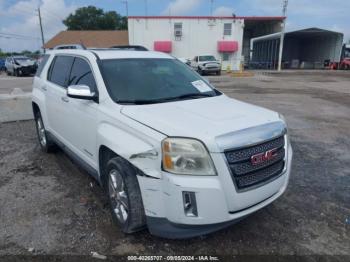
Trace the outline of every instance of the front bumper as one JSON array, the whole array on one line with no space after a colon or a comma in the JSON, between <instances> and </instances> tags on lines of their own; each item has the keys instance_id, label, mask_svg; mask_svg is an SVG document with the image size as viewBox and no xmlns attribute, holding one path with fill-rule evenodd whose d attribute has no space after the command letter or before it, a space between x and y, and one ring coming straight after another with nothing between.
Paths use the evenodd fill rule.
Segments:
<instances>
[{"instance_id":1,"label":"front bumper","mask_svg":"<svg viewBox=\"0 0 350 262\"><path fill-rule=\"evenodd\" d=\"M239 192L236 190L223 155L219 153L211 155L216 166L219 176L185 176L175 175L163 172L163 179L155 179L147 177L138 177L142 195L149 231L155 235L167 238L188 238L213 232L219 230L235 223L252 213L262 208L271 203L284 193L288 183L291 167L292 149L288 143L287 150L286 169L282 175L269 183L257 188L244 192ZM198 212L198 217L185 216L182 193L184 191L195 192Z\"/></svg>"},{"instance_id":2,"label":"front bumper","mask_svg":"<svg viewBox=\"0 0 350 262\"><path fill-rule=\"evenodd\" d=\"M204 72L216 72L221 71L221 68L217 67L218 68L214 67L208 68L207 67L203 67L201 70Z\"/></svg>"},{"instance_id":3,"label":"front bumper","mask_svg":"<svg viewBox=\"0 0 350 262\"><path fill-rule=\"evenodd\" d=\"M18 70L19 73L23 75L35 74L37 69L37 66L33 65L34 66L20 66L15 69Z\"/></svg>"}]
</instances>

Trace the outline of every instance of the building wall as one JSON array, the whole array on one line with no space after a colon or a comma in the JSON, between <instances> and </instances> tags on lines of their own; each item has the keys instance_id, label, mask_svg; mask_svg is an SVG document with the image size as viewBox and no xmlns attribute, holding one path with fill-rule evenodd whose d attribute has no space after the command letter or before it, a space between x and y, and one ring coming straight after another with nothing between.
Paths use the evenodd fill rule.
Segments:
<instances>
[{"instance_id":1,"label":"building wall","mask_svg":"<svg viewBox=\"0 0 350 262\"><path fill-rule=\"evenodd\" d=\"M234 70L239 70L241 61L244 23L244 19L207 19L203 18L199 19L167 18L128 18L129 42L132 45L142 45L153 51L154 41L172 41L172 50L171 55L180 58L186 58L193 59L194 56L204 54L213 55L222 62L222 66L224 70L229 66ZM238 51L229 54L229 61L222 61L224 55L217 51L217 42L221 40L230 40L238 42ZM182 37L177 39L174 35L174 23L182 23ZM224 36L224 23L232 23L232 32L231 36Z\"/></svg>"}]
</instances>

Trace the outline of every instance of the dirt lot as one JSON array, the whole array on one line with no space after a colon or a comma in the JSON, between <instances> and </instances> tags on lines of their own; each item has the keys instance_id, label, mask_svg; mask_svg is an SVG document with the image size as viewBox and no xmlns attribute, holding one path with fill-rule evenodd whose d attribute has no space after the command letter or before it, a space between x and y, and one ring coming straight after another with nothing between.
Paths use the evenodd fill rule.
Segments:
<instances>
[{"instance_id":1,"label":"dirt lot","mask_svg":"<svg viewBox=\"0 0 350 262\"><path fill-rule=\"evenodd\" d=\"M335 257L339 261L350 259L350 92L350 74L312 73L293 73L266 75L260 73L254 77L242 78L214 77L210 78L213 84L230 96L278 111L285 115L288 122L294 153L293 171L287 192L274 203L237 224L225 230L203 237L188 240L170 241L151 236L146 230L132 235L124 235L116 226L112 225L107 202L100 187L84 172L75 165L61 152L47 155L40 152L36 137L34 123L30 121L6 123L0 124L0 255L15 254L28 255L28 248L34 248L33 254L60 254L90 255L91 250L107 255L143 254L154 255L163 254L208 255L276 254L291 255L347 255L347 257Z\"/></svg>"}]
</instances>

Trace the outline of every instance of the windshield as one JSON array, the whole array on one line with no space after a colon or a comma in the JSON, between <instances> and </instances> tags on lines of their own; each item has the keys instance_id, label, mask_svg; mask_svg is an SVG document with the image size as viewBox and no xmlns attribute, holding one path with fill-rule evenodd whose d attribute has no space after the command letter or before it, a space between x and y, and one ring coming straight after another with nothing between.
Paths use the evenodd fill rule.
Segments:
<instances>
[{"instance_id":1,"label":"windshield","mask_svg":"<svg viewBox=\"0 0 350 262\"><path fill-rule=\"evenodd\" d=\"M346 58L350 58L350 48L346 48L344 52L344 57Z\"/></svg>"},{"instance_id":2,"label":"windshield","mask_svg":"<svg viewBox=\"0 0 350 262\"><path fill-rule=\"evenodd\" d=\"M142 104L151 103L158 103L172 101L176 100L191 99L217 95L222 93L215 90L204 80L196 73L183 63L175 59L166 59L134 58L132 59L114 59L102 60L100 65L103 77L108 90L109 94L114 101L118 103Z\"/></svg>"},{"instance_id":3,"label":"windshield","mask_svg":"<svg viewBox=\"0 0 350 262\"><path fill-rule=\"evenodd\" d=\"M215 57L213 56L199 56L199 61L216 61Z\"/></svg>"},{"instance_id":4,"label":"windshield","mask_svg":"<svg viewBox=\"0 0 350 262\"><path fill-rule=\"evenodd\" d=\"M14 60L17 61L26 61L31 59L27 57L26 57L15 57Z\"/></svg>"}]
</instances>

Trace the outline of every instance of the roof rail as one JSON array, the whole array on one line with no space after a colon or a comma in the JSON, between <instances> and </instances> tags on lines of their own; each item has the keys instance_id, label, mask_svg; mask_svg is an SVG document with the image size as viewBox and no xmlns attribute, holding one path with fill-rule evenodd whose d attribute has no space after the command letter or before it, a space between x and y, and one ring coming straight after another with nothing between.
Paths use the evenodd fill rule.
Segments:
<instances>
[{"instance_id":1,"label":"roof rail","mask_svg":"<svg viewBox=\"0 0 350 262\"><path fill-rule=\"evenodd\" d=\"M81 49L86 50L86 47L82 44L61 44L63 45L58 45L52 48L55 50L60 49Z\"/></svg>"},{"instance_id":2,"label":"roof rail","mask_svg":"<svg viewBox=\"0 0 350 262\"><path fill-rule=\"evenodd\" d=\"M123 50L141 51L149 51L148 49L143 46L137 45L121 45L117 46L111 46L110 48L114 49Z\"/></svg>"}]
</instances>

